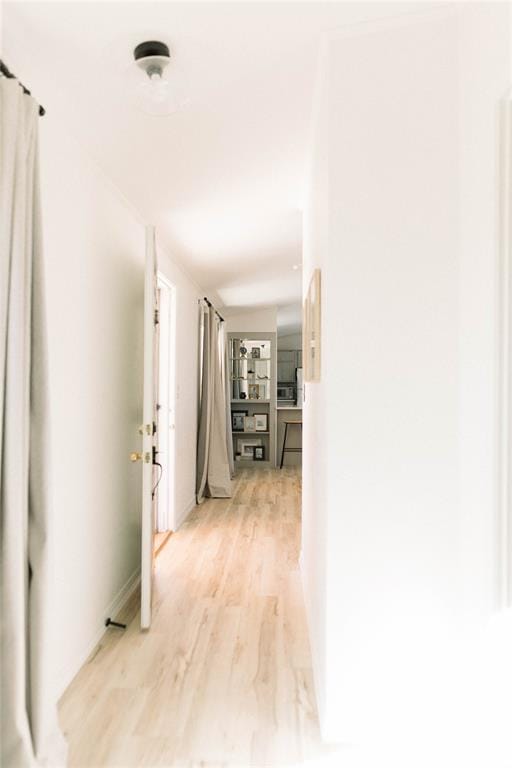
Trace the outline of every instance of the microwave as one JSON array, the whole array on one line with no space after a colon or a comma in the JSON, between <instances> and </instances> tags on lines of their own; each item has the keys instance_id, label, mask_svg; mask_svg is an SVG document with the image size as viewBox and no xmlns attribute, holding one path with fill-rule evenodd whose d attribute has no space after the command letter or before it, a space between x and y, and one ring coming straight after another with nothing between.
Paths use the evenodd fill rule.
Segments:
<instances>
[{"instance_id":1,"label":"microwave","mask_svg":"<svg viewBox=\"0 0 512 768\"><path fill-rule=\"evenodd\" d=\"M277 385L277 400L295 400L295 387L292 385Z\"/></svg>"}]
</instances>

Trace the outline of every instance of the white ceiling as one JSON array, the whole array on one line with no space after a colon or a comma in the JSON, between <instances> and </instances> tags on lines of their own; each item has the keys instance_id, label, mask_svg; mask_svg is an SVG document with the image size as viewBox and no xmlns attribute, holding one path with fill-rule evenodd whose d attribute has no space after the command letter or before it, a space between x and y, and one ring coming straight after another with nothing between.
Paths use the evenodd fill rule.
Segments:
<instances>
[{"instance_id":1,"label":"white ceiling","mask_svg":"<svg viewBox=\"0 0 512 768\"><path fill-rule=\"evenodd\" d=\"M5 46L11 68L23 79L23 51L29 50L38 67L31 75L30 87L47 109L58 113L144 219L157 225L161 241L205 291L227 306L297 305L301 291L301 273L291 267L301 261L302 210L313 87L320 39L325 32L345 23L410 10L411 6L374 3L161 2L13 2L4 4ZM160 39L168 43L177 66L186 81L191 104L185 111L166 117L145 116L133 105L127 77L134 46L145 39Z\"/></svg>"}]
</instances>

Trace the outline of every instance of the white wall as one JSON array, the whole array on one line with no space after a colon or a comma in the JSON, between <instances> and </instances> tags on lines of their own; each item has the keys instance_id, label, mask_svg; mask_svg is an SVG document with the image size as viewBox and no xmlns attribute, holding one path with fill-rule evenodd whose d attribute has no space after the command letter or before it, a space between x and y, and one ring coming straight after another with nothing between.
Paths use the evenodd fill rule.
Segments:
<instances>
[{"instance_id":1,"label":"white wall","mask_svg":"<svg viewBox=\"0 0 512 768\"><path fill-rule=\"evenodd\" d=\"M492 565L494 533L493 481L495 312L495 106L508 77L509 29L506 4L465 6L458 11L435 11L432 15L360 26L328 41L322 54L315 110L310 202L306 213L304 279L306 286L314 266L322 267L322 382L305 386L303 572L323 730L327 738L361 744L373 739L404 741L425 736L425 723L431 746L441 734L454 707L455 647L467 638L468 624L489 613L495 598Z\"/></svg>"},{"instance_id":2,"label":"white wall","mask_svg":"<svg viewBox=\"0 0 512 768\"><path fill-rule=\"evenodd\" d=\"M231 312L228 308L222 308L221 313L225 319L226 323L226 332L277 332L277 307L270 307L258 310L238 311Z\"/></svg>"},{"instance_id":3,"label":"white wall","mask_svg":"<svg viewBox=\"0 0 512 768\"><path fill-rule=\"evenodd\" d=\"M323 736L331 739L336 737L327 733L326 668L327 657L326 636L327 614L326 610L328 514L326 463L328 451L325 440L327 434L329 397L334 395L327 384L326 370L324 364L320 383L304 383L303 401L302 478L302 535L301 568L312 657L317 704ZM321 50L313 111L310 181L304 214L303 263L303 292L306 296L312 271L319 267L325 276L327 267L329 199L328 89L326 76L328 48ZM322 316L323 338L321 343L326 344L326 330Z\"/></svg>"},{"instance_id":4,"label":"white wall","mask_svg":"<svg viewBox=\"0 0 512 768\"><path fill-rule=\"evenodd\" d=\"M137 574L140 563L140 465L129 462L129 452L139 448L138 427L141 419L144 232L142 224L74 140L62 130L50 112L41 122L42 194L48 306L49 382L51 410L55 547L55 587L50 599L55 637L52 647L47 649L61 689L76 672L100 632L114 599Z\"/></svg>"}]
</instances>

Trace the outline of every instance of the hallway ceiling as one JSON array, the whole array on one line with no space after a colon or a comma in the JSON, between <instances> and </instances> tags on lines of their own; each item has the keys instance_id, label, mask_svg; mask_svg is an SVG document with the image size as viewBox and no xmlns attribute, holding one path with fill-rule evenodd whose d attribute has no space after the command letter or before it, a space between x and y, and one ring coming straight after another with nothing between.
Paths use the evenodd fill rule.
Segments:
<instances>
[{"instance_id":1,"label":"hallway ceiling","mask_svg":"<svg viewBox=\"0 0 512 768\"><path fill-rule=\"evenodd\" d=\"M5 55L12 69L24 79L22 50L30 50L38 66L30 76L30 88L44 106L70 129L141 216L157 226L162 243L203 289L219 302L229 306L289 305L300 300L301 272L291 267L301 261L302 212L307 161L308 134L317 57L322 34L340 25L375 17L419 9L408 4L309 2L259 3L89 2L43 2L4 3ZM126 76L134 46L146 38L166 41L186 80L191 104L185 111L165 117L152 117L141 112L133 105Z\"/></svg>"}]
</instances>

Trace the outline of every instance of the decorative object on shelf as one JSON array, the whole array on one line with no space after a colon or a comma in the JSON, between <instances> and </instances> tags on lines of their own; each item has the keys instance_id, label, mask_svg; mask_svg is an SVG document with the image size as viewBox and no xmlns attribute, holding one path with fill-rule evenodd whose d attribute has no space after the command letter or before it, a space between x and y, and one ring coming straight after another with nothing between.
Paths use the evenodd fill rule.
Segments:
<instances>
[{"instance_id":1,"label":"decorative object on shelf","mask_svg":"<svg viewBox=\"0 0 512 768\"><path fill-rule=\"evenodd\" d=\"M239 350L240 354L241 357L244 358L247 356L247 352L248 352L247 348L245 346L241 346Z\"/></svg>"},{"instance_id":2,"label":"decorative object on shelf","mask_svg":"<svg viewBox=\"0 0 512 768\"><path fill-rule=\"evenodd\" d=\"M262 444L262 446L254 446L252 450L253 452L253 460L256 461L264 461L265 459L265 448Z\"/></svg>"},{"instance_id":3,"label":"decorative object on shelf","mask_svg":"<svg viewBox=\"0 0 512 768\"><path fill-rule=\"evenodd\" d=\"M258 384L249 384L249 399L260 399L261 395L260 391L262 387Z\"/></svg>"},{"instance_id":4,"label":"decorative object on shelf","mask_svg":"<svg viewBox=\"0 0 512 768\"><path fill-rule=\"evenodd\" d=\"M248 416L250 415L246 415L244 418L244 431L247 432L255 432L256 430L256 426L255 419L254 415Z\"/></svg>"},{"instance_id":5,"label":"decorative object on shelf","mask_svg":"<svg viewBox=\"0 0 512 768\"><path fill-rule=\"evenodd\" d=\"M319 269L315 269L311 278L308 291L304 303L303 332L303 347L304 381L320 381L321 375L321 273Z\"/></svg>"},{"instance_id":6,"label":"decorative object on shelf","mask_svg":"<svg viewBox=\"0 0 512 768\"><path fill-rule=\"evenodd\" d=\"M245 400L247 398L247 394L244 392L240 392L240 399Z\"/></svg>"},{"instance_id":7,"label":"decorative object on shelf","mask_svg":"<svg viewBox=\"0 0 512 768\"><path fill-rule=\"evenodd\" d=\"M237 444L237 450L240 454L242 460L253 460L253 447L261 447L261 439L238 439Z\"/></svg>"},{"instance_id":8,"label":"decorative object on shelf","mask_svg":"<svg viewBox=\"0 0 512 768\"><path fill-rule=\"evenodd\" d=\"M264 432L268 431L268 413L254 413L253 416L255 424L254 431L260 431Z\"/></svg>"},{"instance_id":9,"label":"decorative object on shelf","mask_svg":"<svg viewBox=\"0 0 512 768\"><path fill-rule=\"evenodd\" d=\"M251 357L254 359L259 359L260 357L260 348L258 347L253 347L251 351Z\"/></svg>"},{"instance_id":10,"label":"decorative object on shelf","mask_svg":"<svg viewBox=\"0 0 512 768\"><path fill-rule=\"evenodd\" d=\"M243 411L237 410L239 411L232 411L232 430L237 431L244 432L244 418L248 415L248 411Z\"/></svg>"}]
</instances>

